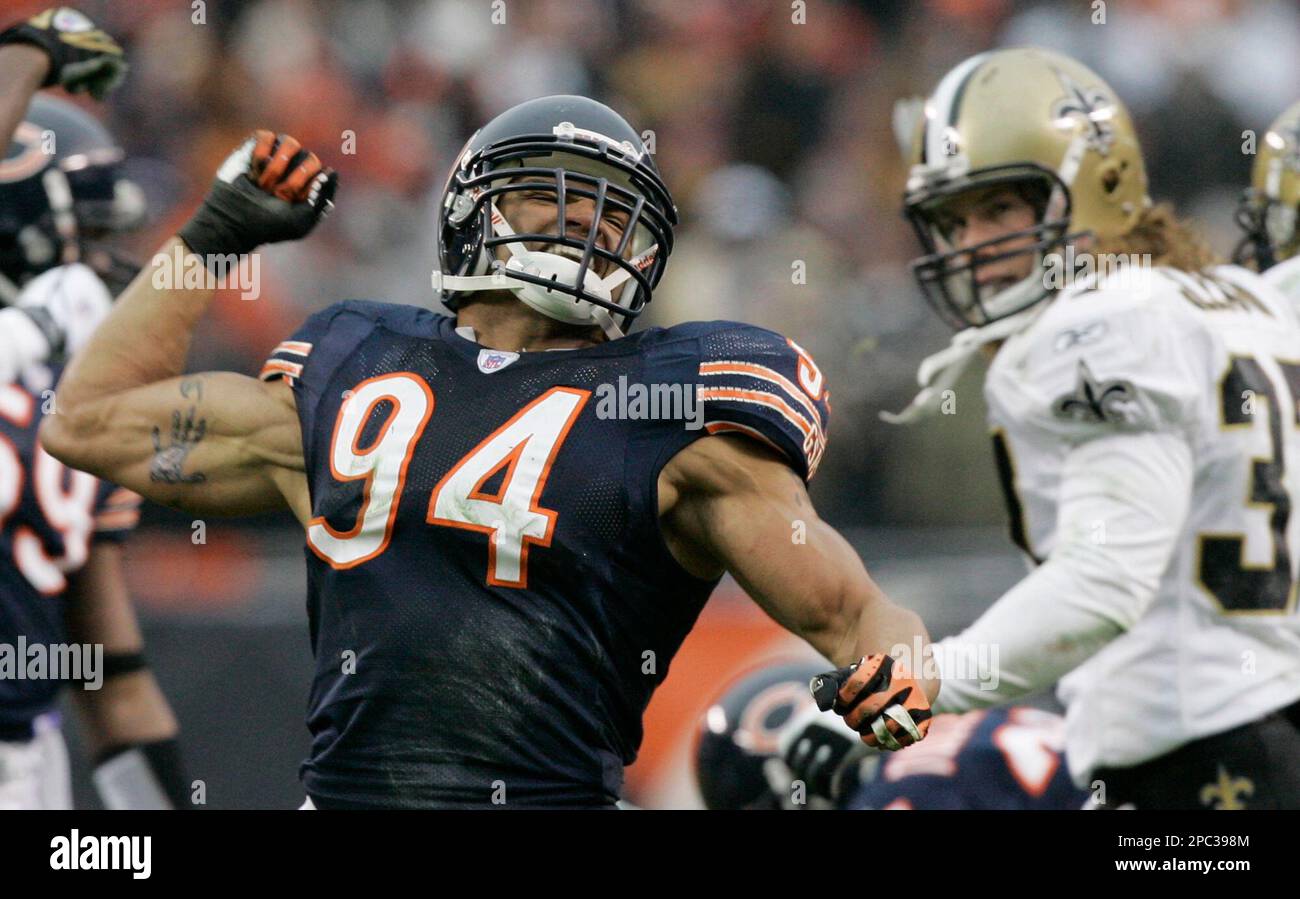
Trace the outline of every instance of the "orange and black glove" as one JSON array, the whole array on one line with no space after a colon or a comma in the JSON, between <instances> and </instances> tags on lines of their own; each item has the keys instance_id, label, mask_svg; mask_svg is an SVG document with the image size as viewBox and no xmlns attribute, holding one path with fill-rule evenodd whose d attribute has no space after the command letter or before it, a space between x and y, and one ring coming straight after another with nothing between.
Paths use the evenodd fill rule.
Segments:
<instances>
[{"instance_id":1,"label":"orange and black glove","mask_svg":"<svg viewBox=\"0 0 1300 899\"><path fill-rule=\"evenodd\" d=\"M932 713L924 691L905 666L886 654L865 656L854 664L813 677L810 688L819 708L825 711L834 709L868 746L889 750L898 750L923 739L928 730Z\"/></svg>"},{"instance_id":2,"label":"orange and black glove","mask_svg":"<svg viewBox=\"0 0 1300 899\"><path fill-rule=\"evenodd\" d=\"M127 69L123 50L113 39L82 13L64 6L46 10L21 23L0 32L0 44L23 43L39 47L48 55L50 62L49 71L43 86L60 85L70 92L87 91L100 101L121 82Z\"/></svg>"},{"instance_id":3,"label":"orange and black glove","mask_svg":"<svg viewBox=\"0 0 1300 899\"><path fill-rule=\"evenodd\" d=\"M304 150L295 138L259 129L235 150L221 166L209 194L189 222L178 233L193 253L212 259L228 254L246 254L262 244L305 238L332 207L338 178L334 171L323 166L316 154Z\"/></svg>"}]
</instances>

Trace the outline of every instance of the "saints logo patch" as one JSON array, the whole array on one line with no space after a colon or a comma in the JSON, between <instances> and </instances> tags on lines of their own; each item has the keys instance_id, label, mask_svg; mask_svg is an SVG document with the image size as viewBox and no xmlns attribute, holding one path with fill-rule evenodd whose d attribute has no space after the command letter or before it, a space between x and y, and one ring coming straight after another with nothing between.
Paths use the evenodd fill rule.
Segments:
<instances>
[{"instance_id":1,"label":"saints logo patch","mask_svg":"<svg viewBox=\"0 0 1300 899\"><path fill-rule=\"evenodd\" d=\"M1133 419L1135 411L1136 392L1131 382L1119 379L1100 381L1092 374L1085 361L1080 359L1077 370L1078 380L1073 391L1058 398L1053 404L1053 412L1059 418L1088 423L1099 423L1106 422L1118 424L1130 423Z\"/></svg>"}]
</instances>

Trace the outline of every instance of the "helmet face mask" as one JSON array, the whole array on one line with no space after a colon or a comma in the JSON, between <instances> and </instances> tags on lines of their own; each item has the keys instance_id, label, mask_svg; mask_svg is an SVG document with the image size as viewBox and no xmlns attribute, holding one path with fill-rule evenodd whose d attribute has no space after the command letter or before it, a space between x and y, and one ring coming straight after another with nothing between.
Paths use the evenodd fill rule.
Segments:
<instances>
[{"instance_id":1,"label":"helmet face mask","mask_svg":"<svg viewBox=\"0 0 1300 899\"><path fill-rule=\"evenodd\" d=\"M1236 212L1236 221L1244 235L1233 254L1233 261L1240 265L1253 265L1259 272L1300 253L1300 146L1300 101L1284 111L1271 125L1259 143L1252 171L1252 186L1244 192Z\"/></svg>"},{"instance_id":2,"label":"helmet face mask","mask_svg":"<svg viewBox=\"0 0 1300 899\"><path fill-rule=\"evenodd\" d=\"M1045 280L1045 257L1060 250L1069 242L1085 237L1087 233L1069 234L1069 193L1055 174L1032 166L1010 165L988 169L975 178L964 177L931 184L908 193L904 211L927 254L911 262L912 270L928 301L943 320L953 328L980 327L1021 312L1045 298L1049 292ZM1033 208L1034 225L1010 229L973 244L955 239L947 219L950 206L984 197L995 198L1008 189ZM1000 268L1004 276L985 277ZM1007 264L1022 259L1023 265ZM1020 275L1006 274L1019 269Z\"/></svg>"},{"instance_id":3,"label":"helmet face mask","mask_svg":"<svg viewBox=\"0 0 1300 899\"><path fill-rule=\"evenodd\" d=\"M575 325L601 325L612 336L621 335L649 301L671 251L677 211L640 138L620 116L602 105L580 97L551 97L527 102L497 117L469 141L448 181L440 211L439 242L440 273L435 279L449 308L456 309L472 291L496 289L514 292L520 300L545 315ZM518 209L519 201L548 203L544 226L518 232L502 210ZM591 211L587 226L575 233L570 213L578 204Z\"/></svg>"}]
</instances>

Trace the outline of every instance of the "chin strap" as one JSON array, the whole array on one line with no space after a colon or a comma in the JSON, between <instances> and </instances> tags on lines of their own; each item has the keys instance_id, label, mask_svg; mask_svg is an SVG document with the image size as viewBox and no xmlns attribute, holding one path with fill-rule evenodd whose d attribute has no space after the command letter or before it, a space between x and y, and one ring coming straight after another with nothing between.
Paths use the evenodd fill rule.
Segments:
<instances>
[{"instance_id":1,"label":"chin strap","mask_svg":"<svg viewBox=\"0 0 1300 899\"><path fill-rule=\"evenodd\" d=\"M921 389L907 406L898 413L880 411L879 418L888 423L898 425L911 424L929 416L937 410L943 399L943 393L952 387L960 378L981 347L993 342L1005 339L1025 327L1045 307L1046 303L1040 303L1028 309L978 328L968 328L955 334L948 347L924 359L918 369L917 380Z\"/></svg>"},{"instance_id":2,"label":"chin strap","mask_svg":"<svg viewBox=\"0 0 1300 899\"><path fill-rule=\"evenodd\" d=\"M444 290L461 291L504 290L518 293L532 289L550 293L534 283L512 278L511 271L540 273L536 258L539 253L556 256L546 251L528 251L520 241L512 240L505 244L511 257L504 266L498 266L491 275L468 276L447 275L436 269L431 272L432 289L439 294ZM583 289L600 294L606 299L612 298L614 289L630 279L633 269L638 269L652 259L659 249L655 244L628 262L630 268L621 267L607 278L602 278L589 268L584 279ZM590 318L611 339L621 338L625 334L606 309L586 300ZM497 237L511 238L517 234L492 202L490 216L494 232ZM537 272L529 272L530 267L537 268Z\"/></svg>"}]
</instances>

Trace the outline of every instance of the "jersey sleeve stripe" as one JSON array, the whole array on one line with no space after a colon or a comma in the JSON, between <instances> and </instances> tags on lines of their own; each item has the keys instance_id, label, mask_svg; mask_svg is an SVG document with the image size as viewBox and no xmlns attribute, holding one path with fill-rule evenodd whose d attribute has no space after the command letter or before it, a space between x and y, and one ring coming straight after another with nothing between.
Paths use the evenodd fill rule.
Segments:
<instances>
[{"instance_id":1,"label":"jersey sleeve stripe","mask_svg":"<svg viewBox=\"0 0 1300 899\"><path fill-rule=\"evenodd\" d=\"M781 387L786 393L806 410L819 427L824 425L820 412L801 389L779 372L769 367L750 362L724 360L724 361L705 362L700 365L701 376L716 375L738 375L763 380Z\"/></svg>"},{"instance_id":2,"label":"jersey sleeve stripe","mask_svg":"<svg viewBox=\"0 0 1300 899\"><path fill-rule=\"evenodd\" d=\"M700 390L700 398L705 401L728 401L745 402L768 406L778 411L805 436L805 444L820 436L821 428L777 395L763 391L728 387L707 387Z\"/></svg>"},{"instance_id":3,"label":"jersey sleeve stripe","mask_svg":"<svg viewBox=\"0 0 1300 899\"><path fill-rule=\"evenodd\" d=\"M313 344L309 342L288 340L282 342L273 350L271 355L282 353L286 353L305 357L309 355L313 348Z\"/></svg>"},{"instance_id":4,"label":"jersey sleeve stripe","mask_svg":"<svg viewBox=\"0 0 1300 899\"><path fill-rule=\"evenodd\" d=\"M268 359L259 374L259 379L268 380L274 377L284 375L292 379L301 376L302 368L301 364L279 359Z\"/></svg>"}]
</instances>

